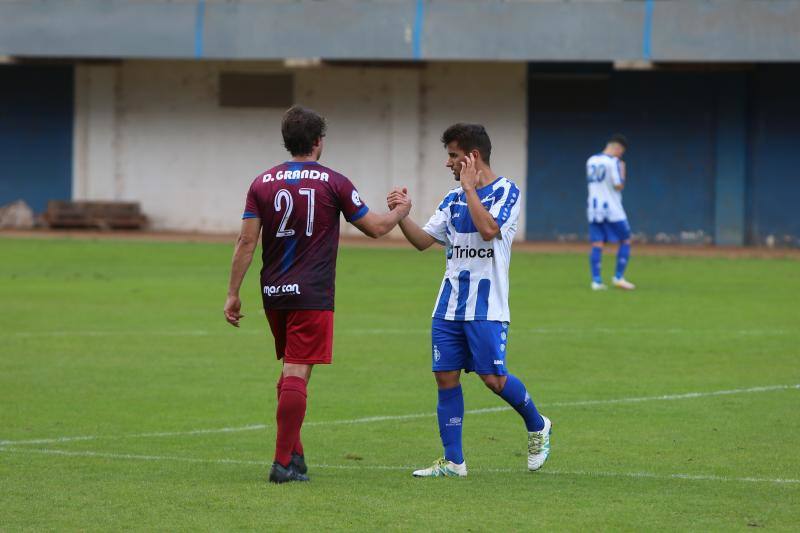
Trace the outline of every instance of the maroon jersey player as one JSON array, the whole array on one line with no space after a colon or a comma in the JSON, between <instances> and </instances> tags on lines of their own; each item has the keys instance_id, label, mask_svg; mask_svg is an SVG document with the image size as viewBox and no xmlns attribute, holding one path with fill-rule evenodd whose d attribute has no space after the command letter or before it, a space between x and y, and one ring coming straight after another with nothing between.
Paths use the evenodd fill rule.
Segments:
<instances>
[{"instance_id":1,"label":"maroon jersey player","mask_svg":"<svg viewBox=\"0 0 800 533\"><path fill-rule=\"evenodd\" d=\"M340 215L368 236L376 238L388 233L409 211L411 202L400 203L387 213L379 214L369 210L348 177L318 163L322 151L326 125L324 119L312 110L295 105L285 113L282 124L283 143L293 158L258 175L248 190L241 230L234 253L228 294L224 309L226 320L237 328L242 317L239 290L254 253L260 232L262 244L261 294L268 322L274 338L277 358L284 362L277 386L278 392L276 450L268 480L277 483L308 480L300 434L306 408L307 384L314 364L331 364L332 358L335 273L339 234Z\"/></svg>"}]
</instances>

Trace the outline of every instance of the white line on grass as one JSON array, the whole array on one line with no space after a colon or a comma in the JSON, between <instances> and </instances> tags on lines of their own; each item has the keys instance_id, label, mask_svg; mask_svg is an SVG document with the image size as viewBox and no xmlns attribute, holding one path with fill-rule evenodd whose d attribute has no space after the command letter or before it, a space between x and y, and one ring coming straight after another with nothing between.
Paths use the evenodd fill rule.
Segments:
<instances>
[{"instance_id":1,"label":"white line on grass","mask_svg":"<svg viewBox=\"0 0 800 533\"><path fill-rule=\"evenodd\" d=\"M535 475L541 475L600 477L616 477L663 480L739 482L781 484L783 485L800 484L800 479L782 478L734 477L714 475L690 474L679 473L673 474L659 474L648 472L625 472L566 470L542 470ZM73 457L149 461L249 465L267 466L271 463L265 461L234 459L209 459L173 456L126 454L103 452L81 451L69 451L53 449L35 449L27 448L23 449L0 447L0 452L27 454L40 454ZM348 465L310 464L311 468L353 470L378 470L409 471L415 468L410 466L368 465ZM472 472L509 473L523 473L518 469L473 468Z\"/></svg>"},{"instance_id":2,"label":"white line on grass","mask_svg":"<svg viewBox=\"0 0 800 533\"><path fill-rule=\"evenodd\" d=\"M101 440L117 440L129 438L142 438L184 436L252 431L263 430L270 426L263 424L255 424L246 426L176 431L148 432L144 433L120 435L110 435L104 436L100 435L65 437L49 438L13 441L14 440L6 440L0 441L0 446L11 445L60 443L78 441ZM313 421L303 425L314 425Z\"/></svg>"},{"instance_id":3,"label":"white line on grass","mask_svg":"<svg viewBox=\"0 0 800 533\"><path fill-rule=\"evenodd\" d=\"M542 327L538 328L516 328L512 331L539 334L583 334L587 335L602 334L675 334L679 335L705 333L712 333L751 336L777 336L797 333L796 331L784 329L702 329L680 328L637 328L633 327L619 328L591 327ZM195 330L175 330L153 331L145 330L88 330L8 332L0 333L0 337L34 338L41 337L64 337L68 336L83 337L131 336L137 335L190 337L233 334L232 330ZM392 335L425 334L431 333L429 328L383 328L351 329L339 328L336 333L347 335ZM236 332L236 334L267 335L267 329L244 329Z\"/></svg>"},{"instance_id":4,"label":"white line on grass","mask_svg":"<svg viewBox=\"0 0 800 533\"><path fill-rule=\"evenodd\" d=\"M797 332L792 330L782 329L706 329L684 328L643 328L629 327L619 328L597 327L554 327L516 328L512 327L512 332L521 332L539 334L567 334L571 335L580 334L592 335L597 334L675 334L679 335L705 333L757 336L784 335ZM337 333L368 335L381 335L430 334L430 328L366 328L346 329L337 330Z\"/></svg>"},{"instance_id":5,"label":"white line on grass","mask_svg":"<svg viewBox=\"0 0 800 533\"><path fill-rule=\"evenodd\" d=\"M51 337L65 337L69 336L84 337L128 336L207 336L213 333L207 330L184 330L162 331L154 331L146 330L130 330L118 331L108 330L82 331L78 330L62 331L13 332L0 334L0 337L6 337L10 336L24 338ZM262 333L266 334L266 330L262 331L252 330L242 330L248 333Z\"/></svg>"},{"instance_id":6,"label":"white line on grass","mask_svg":"<svg viewBox=\"0 0 800 533\"><path fill-rule=\"evenodd\" d=\"M544 403L540 405L547 407L566 407L638 403L654 401L671 401L740 394L768 392L793 389L800 390L800 384L761 386L748 388L654 396ZM38 444L48 444L95 440L115 440L133 438L142 438L184 436L224 433L231 433L263 430L270 426L263 424L253 424L244 426L179 431L153 432L119 435L67 436L63 437L21 440L0 440L0 446ZM376 416L350 419L322 421L311 421L304 423L304 427L370 423L388 421L399 421L435 417L436 413L418 413L414 414ZM509 406L495 407L467 410L466 414L481 414L511 410Z\"/></svg>"}]
</instances>

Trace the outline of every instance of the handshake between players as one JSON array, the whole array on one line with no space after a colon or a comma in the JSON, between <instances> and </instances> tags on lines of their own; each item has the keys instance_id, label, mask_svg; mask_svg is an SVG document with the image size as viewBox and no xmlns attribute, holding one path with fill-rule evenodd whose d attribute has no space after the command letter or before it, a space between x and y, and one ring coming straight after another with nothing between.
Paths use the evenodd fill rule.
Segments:
<instances>
[{"instance_id":1,"label":"handshake between players","mask_svg":"<svg viewBox=\"0 0 800 533\"><path fill-rule=\"evenodd\" d=\"M539 470L549 455L550 420L538 413L523 383L506 370L506 350L509 335L508 274L511 247L520 210L520 190L510 179L495 175L489 165L491 143L484 127L477 124L454 124L441 136L447 155L445 165L461 185L449 191L423 228L408 217L412 204L407 188L395 188L386 195L388 213L371 212L348 177L319 163L323 150L326 126L325 119L310 109L295 106L285 113L281 128L285 146L293 158L258 175L248 189L240 234L234 254L224 313L227 321L237 327L241 316L240 288L260 236L262 243L261 291L264 309L282 368L277 384L277 429L274 461L269 473L269 482L309 481L300 432L305 416L309 380L314 366L332 364L335 271L338 246L340 216L369 237L380 238L398 225L408 241L420 251L438 243L446 247L447 266L434 307L431 346L432 368L439 394L437 410L444 455L429 468L413 471L414 477L467 476L461 441L464 402L460 382L461 371L475 372L488 388L508 402L521 416L528 433L528 470Z\"/></svg>"}]
</instances>

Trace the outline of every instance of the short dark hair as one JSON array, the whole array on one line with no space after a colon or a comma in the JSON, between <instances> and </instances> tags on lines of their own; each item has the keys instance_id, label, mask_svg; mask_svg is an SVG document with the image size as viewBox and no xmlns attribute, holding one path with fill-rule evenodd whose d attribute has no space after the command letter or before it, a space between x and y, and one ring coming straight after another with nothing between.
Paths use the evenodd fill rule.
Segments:
<instances>
[{"instance_id":1,"label":"short dark hair","mask_svg":"<svg viewBox=\"0 0 800 533\"><path fill-rule=\"evenodd\" d=\"M623 146L623 148L627 149L628 145L628 141L626 137L623 135L618 133L613 135L612 135L608 142L609 143L615 143L619 144Z\"/></svg>"},{"instance_id":2,"label":"short dark hair","mask_svg":"<svg viewBox=\"0 0 800 533\"><path fill-rule=\"evenodd\" d=\"M474 150L478 150L484 162L489 165L491 152L491 142L484 126L479 124L457 123L446 129L441 138L441 142L445 145L455 141L460 149L466 153Z\"/></svg>"},{"instance_id":3,"label":"short dark hair","mask_svg":"<svg viewBox=\"0 0 800 533\"><path fill-rule=\"evenodd\" d=\"M323 117L311 109L296 105L288 109L283 116L281 129L285 148L294 156L301 156L311 154L314 145L320 138L325 136L326 128L326 123Z\"/></svg>"}]
</instances>

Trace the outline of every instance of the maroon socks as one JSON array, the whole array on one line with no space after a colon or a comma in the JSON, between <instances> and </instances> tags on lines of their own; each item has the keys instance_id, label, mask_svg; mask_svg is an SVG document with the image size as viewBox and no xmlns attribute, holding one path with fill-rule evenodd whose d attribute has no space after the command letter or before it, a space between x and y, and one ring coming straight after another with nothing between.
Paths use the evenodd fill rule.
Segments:
<instances>
[{"instance_id":1,"label":"maroon socks","mask_svg":"<svg viewBox=\"0 0 800 533\"><path fill-rule=\"evenodd\" d=\"M293 453L299 455L304 455L303 447L301 439L300 434L298 434L297 440L294 445L293 449ZM283 384L284 380L284 375L283 377L282 373L276 385L277 391L277 400L280 401L281 388Z\"/></svg>"},{"instance_id":2,"label":"maroon socks","mask_svg":"<svg viewBox=\"0 0 800 533\"><path fill-rule=\"evenodd\" d=\"M282 377L278 383L277 432L275 460L285 467L289 465L293 452L302 455L303 450L300 438L300 432L306 410L307 389L305 380L299 377L291 376Z\"/></svg>"}]
</instances>

